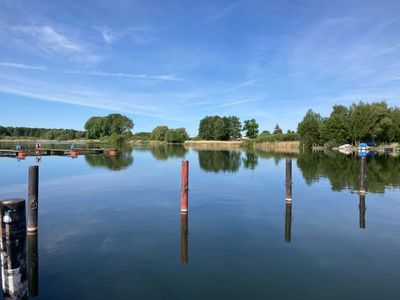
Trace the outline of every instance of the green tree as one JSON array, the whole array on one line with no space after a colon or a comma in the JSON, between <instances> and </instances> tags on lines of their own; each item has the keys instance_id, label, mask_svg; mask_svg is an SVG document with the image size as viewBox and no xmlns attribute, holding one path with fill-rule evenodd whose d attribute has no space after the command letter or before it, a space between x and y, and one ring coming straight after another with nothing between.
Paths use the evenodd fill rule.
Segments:
<instances>
[{"instance_id":1,"label":"green tree","mask_svg":"<svg viewBox=\"0 0 400 300\"><path fill-rule=\"evenodd\" d=\"M310 109L306 114L302 121L298 125L297 133L300 139L303 144L310 148L314 144L320 144L321 140L320 137L321 128L323 124L323 119L319 114L315 113Z\"/></svg>"},{"instance_id":2,"label":"green tree","mask_svg":"<svg viewBox=\"0 0 400 300\"><path fill-rule=\"evenodd\" d=\"M151 140L162 141L164 141L165 134L168 130L169 128L167 126L163 125L155 127L151 133L151 137L150 135Z\"/></svg>"},{"instance_id":3,"label":"green tree","mask_svg":"<svg viewBox=\"0 0 400 300\"><path fill-rule=\"evenodd\" d=\"M189 136L184 128L179 128L177 129L168 129L166 133L165 132L165 136L164 140L169 143L182 143L189 139Z\"/></svg>"},{"instance_id":4,"label":"green tree","mask_svg":"<svg viewBox=\"0 0 400 300\"><path fill-rule=\"evenodd\" d=\"M245 120L244 123L243 130L241 131L246 131L246 136L250 138L256 138L259 132L258 127L259 129L259 126L254 118L250 120Z\"/></svg>"},{"instance_id":5,"label":"green tree","mask_svg":"<svg viewBox=\"0 0 400 300\"><path fill-rule=\"evenodd\" d=\"M239 118L235 116L229 116L229 132L230 138L235 139L240 138L241 136L241 132L242 126Z\"/></svg>"},{"instance_id":6,"label":"green tree","mask_svg":"<svg viewBox=\"0 0 400 300\"><path fill-rule=\"evenodd\" d=\"M351 135L350 131L351 127L351 116L350 111L347 107L340 105L335 105L332 112L329 117L323 125L321 129L321 136L322 140L331 142L336 145L344 144L351 141Z\"/></svg>"}]
</instances>

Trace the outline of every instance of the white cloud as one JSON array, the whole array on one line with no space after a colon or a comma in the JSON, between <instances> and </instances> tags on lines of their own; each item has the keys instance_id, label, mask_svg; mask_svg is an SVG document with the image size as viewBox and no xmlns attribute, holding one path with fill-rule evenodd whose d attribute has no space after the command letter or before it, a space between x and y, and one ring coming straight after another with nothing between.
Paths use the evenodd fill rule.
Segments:
<instances>
[{"instance_id":1,"label":"white cloud","mask_svg":"<svg viewBox=\"0 0 400 300\"><path fill-rule=\"evenodd\" d=\"M37 70L45 71L48 70L46 67L40 66L36 66L23 64L19 63L7 62L0 62L0 66L2 66L16 68L24 69Z\"/></svg>"}]
</instances>

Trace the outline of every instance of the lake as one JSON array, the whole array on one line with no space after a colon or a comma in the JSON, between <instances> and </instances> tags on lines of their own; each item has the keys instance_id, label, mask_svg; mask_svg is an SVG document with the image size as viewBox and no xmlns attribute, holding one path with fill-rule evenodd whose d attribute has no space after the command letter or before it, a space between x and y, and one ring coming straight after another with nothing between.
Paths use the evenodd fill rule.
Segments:
<instances>
[{"instance_id":1,"label":"lake","mask_svg":"<svg viewBox=\"0 0 400 300\"><path fill-rule=\"evenodd\" d=\"M282 154L240 150L220 151L186 149L182 146L158 145L124 149L117 158L103 155L79 155L76 159L66 156L43 156L40 163L38 254L39 259L38 295L35 299L284 299L400 299L400 158L387 155L377 155L366 158L365 195L361 192L360 173L361 157L335 153L327 154L319 153ZM2 157L0 161L0 198L27 197L28 166L36 164L36 157L28 157L24 160ZM181 217L180 204L181 162L184 158L189 161L189 214ZM285 169L287 157L292 160L293 202L285 202Z\"/></svg>"}]
</instances>

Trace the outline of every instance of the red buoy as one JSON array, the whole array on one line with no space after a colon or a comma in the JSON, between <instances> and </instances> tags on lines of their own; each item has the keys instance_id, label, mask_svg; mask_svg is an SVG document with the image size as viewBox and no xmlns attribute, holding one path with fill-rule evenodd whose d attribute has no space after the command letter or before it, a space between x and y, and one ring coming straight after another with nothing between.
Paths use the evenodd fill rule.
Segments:
<instances>
[{"instance_id":1,"label":"red buoy","mask_svg":"<svg viewBox=\"0 0 400 300\"><path fill-rule=\"evenodd\" d=\"M20 151L18 152L17 153L17 157L20 159L25 159L26 154L25 151Z\"/></svg>"},{"instance_id":2,"label":"red buoy","mask_svg":"<svg viewBox=\"0 0 400 300\"><path fill-rule=\"evenodd\" d=\"M117 156L118 155L118 151L113 149L112 149L108 151L109 156Z\"/></svg>"}]
</instances>

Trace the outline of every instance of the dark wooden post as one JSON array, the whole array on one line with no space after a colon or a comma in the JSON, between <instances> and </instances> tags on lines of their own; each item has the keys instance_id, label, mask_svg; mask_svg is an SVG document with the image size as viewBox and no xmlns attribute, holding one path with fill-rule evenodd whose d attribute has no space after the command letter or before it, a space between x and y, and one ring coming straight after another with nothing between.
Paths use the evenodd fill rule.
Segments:
<instances>
[{"instance_id":1,"label":"dark wooden post","mask_svg":"<svg viewBox=\"0 0 400 300\"><path fill-rule=\"evenodd\" d=\"M27 270L26 228L26 224L25 199L8 199L0 202L1 234L1 260L2 282L2 286L4 298L8 300L16 300L27 299L28 295Z\"/></svg>"},{"instance_id":2,"label":"dark wooden post","mask_svg":"<svg viewBox=\"0 0 400 300\"><path fill-rule=\"evenodd\" d=\"M292 201L292 160L289 158L287 158L286 161L286 178L285 182L286 186L286 201Z\"/></svg>"},{"instance_id":3,"label":"dark wooden post","mask_svg":"<svg viewBox=\"0 0 400 300\"><path fill-rule=\"evenodd\" d=\"M189 179L189 174L188 176L189 168L189 162L187 161L182 161L182 169L181 188L181 212L185 213L186 212L188 211L188 197Z\"/></svg>"},{"instance_id":4,"label":"dark wooden post","mask_svg":"<svg viewBox=\"0 0 400 300\"><path fill-rule=\"evenodd\" d=\"M180 262L183 263L183 264L188 263L188 214L186 213L181 213L181 257Z\"/></svg>"},{"instance_id":5,"label":"dark wooden post","mask_svg":"<svg viewBox=\"0 0 400 300\"><path fill-rule=\"evenodd\" d=\"M33 232L37 231L38 227L38 202L39 198L38 197L39 175L39 167L37 166L30 166L29 169L29 173L28 196L28 232Z\"/></svg>"},{"instance_id":6,"label":"dark wooden post","mask_svg":"<svg viewBox=\"0 0 400 300\"><path fill-rule=\"evenodd\" d=\"M286 202L285 215L285 242L290 243L291 241L291 235L292 217L292 202L290 201L291 202Z\"/></svg>"}]
</instances>

